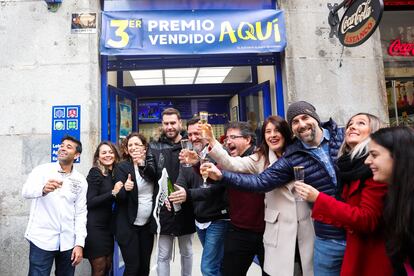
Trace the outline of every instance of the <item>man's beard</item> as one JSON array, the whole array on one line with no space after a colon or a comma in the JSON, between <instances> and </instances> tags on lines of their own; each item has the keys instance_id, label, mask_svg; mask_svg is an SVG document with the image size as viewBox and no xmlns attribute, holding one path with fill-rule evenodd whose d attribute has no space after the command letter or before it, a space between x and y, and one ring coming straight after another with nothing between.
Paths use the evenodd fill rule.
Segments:
<instances>
[{"instance_id":1,"label":"man's beard","mask_svg":"<svg viewBox=\"0 0 414 276\"><path fill-rule=\"evenodd\" d=\"M299 137L303 142L308 143L314 142L316 135L316 129L312 127L309 134L305 136L300 135Z\"/></svg>"},{"instance_id":2,"label":"man's beard","mask_svg":"<svg viewBox=\"0 0 414 276\"><path fill-rule=\"evenodd\" d=\"M180 132L179 130L175 130L175 131L164 132L165 136L170 139L173 140L178 136Z\"/></svg>"}]
</instances>

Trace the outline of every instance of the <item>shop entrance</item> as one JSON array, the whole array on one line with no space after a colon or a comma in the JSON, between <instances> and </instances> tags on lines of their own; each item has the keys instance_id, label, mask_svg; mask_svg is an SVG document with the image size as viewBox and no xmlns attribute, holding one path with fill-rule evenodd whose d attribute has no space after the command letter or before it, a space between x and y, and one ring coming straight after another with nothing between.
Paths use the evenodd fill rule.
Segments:
<instances>
[{"instance_id":1,"label":"shop entrance","mask_svg":"<svg viewBox=\"0 0 414 276\"><path fill-rule=\"evenodd\" d=\"M208 56L198 57L156 58L150 59L131 57L102 56L102 108L102 140L109 140L118 144L130 131L140 131L150 140L157 136L157 130L161 120L161 113L163 109L171 106L177 108L182 114L184 120L189 119L201 111L207 111L209 115L209 121L212 125L217 138L224 133L224 125L229 121L248 121L258 132L265 118L272 114L284 115L284 108L280 64L280 57L278 53L271 53L263 56L252 55ZM124 266L119 247L115 245L113 264L113 275L122 275ZM172 75L178 78L192 78L191 84L168 84L171 80L167 81L167 75ZM183 76L190 71L197 72L190 77ZM215 82L207 82L207 78L216 78ZM272 112L272 104L274 108L278 112Z\"/></svg>"},{"instance_id":2,"label":"shop entrance","mask_svg":"<svg viewBox=\"0 0 414 276\"><path fill-rule=\"evenodd\" d=\"M273 53L266 56L252 58L245 56L235 55L218 57L187 57L187 63L183 63L183 58L161 58L148 60L135 57L102 57L103 63L106 67L105 77L102 78L102 139L109 140L117 143L131 131L140 131L150 140L157 136L158 127L161 121L161 112L168 107L175 107L181 112L184 122L202 111L208 111L210 121L217 137L223 134L225 124L230 121L249 121L254 129L259 129L265 118L272 114L272 104L277 107L277 114L283 115L283 95L278 55ZM272 96L271 90L276 91ZM259 83L259 76L262 82Z\"/></svg>"}]
</instances>

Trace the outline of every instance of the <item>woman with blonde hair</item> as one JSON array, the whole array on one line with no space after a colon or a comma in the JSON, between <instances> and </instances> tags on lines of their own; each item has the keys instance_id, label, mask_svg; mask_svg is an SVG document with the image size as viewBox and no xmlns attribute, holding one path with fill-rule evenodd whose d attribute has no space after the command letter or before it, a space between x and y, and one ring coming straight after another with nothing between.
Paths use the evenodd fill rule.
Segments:
<instances>
[{"instance_id":1,"label":"woman with blonde hair","mask_svg":"<svg viewBox=\"0 0 414 276\"><path fill-rule=\"evenodd\" d=\"M345 228L346 232L346 248L341 270L341 276L352 276L356 275L365 276L378 275L390 276L393 272L390 262L386 254L384 241L382 216L384 205L384 201L387 191L387 184L376 180L368 166L364 162L368 155L368 146L370 134L380 129L380 121L378 117L367 113L358 113L350 118L346 125L344 142L340 149L337 165L339 169L337 174L341 189L340 199L336 199L317 190L311 186L298 181L295 182L295 188L300 196L309 202L313 203L312 216L317 221Z\"/></svg>"}]
</instances>

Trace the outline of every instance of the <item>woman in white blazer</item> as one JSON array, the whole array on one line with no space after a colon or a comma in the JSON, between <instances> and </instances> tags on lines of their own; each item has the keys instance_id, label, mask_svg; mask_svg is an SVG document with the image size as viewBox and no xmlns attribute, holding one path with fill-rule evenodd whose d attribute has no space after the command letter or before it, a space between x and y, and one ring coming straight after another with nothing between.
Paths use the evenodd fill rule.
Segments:
<instances>
[{"instance_id":1,"label":"woman in white blazer","mask_svg":"<svg viewBox=\"0 0 414 276\"><path fill-rule=\"evenodd\" d=\"M264 271L270 275L283 275L290 276L295 274L295 256L296 260L300 255L300 260L303 276L313 276L313 247L315 235L313 225L310 214L311 210L307 202L303 201L296 201L292 192L293 186L293 181L280 188L275 189L265 194L265 218L266 224L263 239L265 251ZM263 171L280 157L284 152L286 146L292 142L292 135L289 127L286 121L282 118L278 116L270 116L264 122L261 131L262 139L262 143L255 153L249 156L243 157L231 157L217 140L215 139L210 126L207 131L204 126L203 129L209 139L211 149L208 155L213 158L222 169L236 172L257 174Z\"/></svg>"}]
</instances>

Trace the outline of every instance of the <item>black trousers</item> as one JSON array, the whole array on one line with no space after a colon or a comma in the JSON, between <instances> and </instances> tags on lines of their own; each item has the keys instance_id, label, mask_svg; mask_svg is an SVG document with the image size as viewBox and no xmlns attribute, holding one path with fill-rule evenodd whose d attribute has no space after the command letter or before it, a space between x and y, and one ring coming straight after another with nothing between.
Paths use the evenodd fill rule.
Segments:
<instances>
[{"instance_id":1,"label":"black trousers","mask_svg":"<svg viewBox=\"0 0 414 276\"><path fill-rule=\"evenodd\" d=\"M119 245L125 265L124 276L148 276L150 271L150 261L153 247L154 239L154 234L151 234L149 224L142 226L133 226L134 233L132 237L127 244L119 244Z\"/></svg>"},{"instance_id":2,"label":"black trousers","mask_svg":"<svg viewBox=\"0 0 414 276\"><path fill-rule=\"evenodd\" d=\"M225 237L224 248L223 275L228 276L245 276L249 268L253 261L255 255L257 255L259 260L260 265L263 270L264 257L263 233L258 233L242 229L235 226L230 223ZM268 275L263 271L262 269L262 275Z\"/></svg>"}]
</instances>

